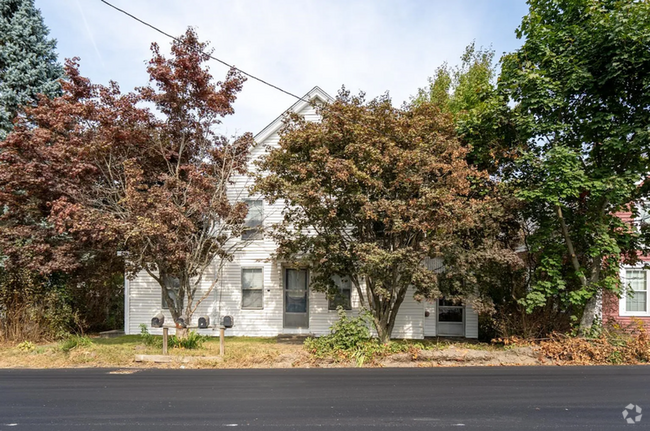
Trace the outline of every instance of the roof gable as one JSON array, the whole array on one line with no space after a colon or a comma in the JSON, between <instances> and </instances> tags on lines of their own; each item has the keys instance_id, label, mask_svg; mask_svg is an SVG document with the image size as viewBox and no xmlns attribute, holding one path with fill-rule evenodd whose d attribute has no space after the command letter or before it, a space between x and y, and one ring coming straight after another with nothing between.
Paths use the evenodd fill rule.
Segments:
<instances>
[{"instance_id":1,"label":"roof gable","mask_svg":"<svg viewBox=\"0 0 650 431\"><path fill-rule=\"evenodd\" d=\"M275 133L279 131L283 124L283 118L287 112L291 112L300 113L304 110L310 107L313 102L330 103L334 101L333 98L319 87L315 86L299 100L286 110L273 121L258 133L254 138L256 145L263 142Z\"/></svg>"}]
</instances>

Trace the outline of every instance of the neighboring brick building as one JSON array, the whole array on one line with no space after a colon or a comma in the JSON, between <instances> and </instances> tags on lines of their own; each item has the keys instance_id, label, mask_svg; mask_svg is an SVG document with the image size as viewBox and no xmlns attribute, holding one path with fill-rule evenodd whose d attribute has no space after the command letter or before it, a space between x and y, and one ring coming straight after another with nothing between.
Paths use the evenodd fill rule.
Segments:
<instances>
[{"instance_id":1,"label":"neighboring brick building","mask_svg":"<svg viewBox=\"0 0 650 431\"><path fill-rule=\"evenodd\" d=\"M602 300L602 316L603 322L615 321L623 326L627 326L640 321L650 333L650 297L648 287L650 283L650 269L644 268L644 264L650 266L650 256L641 256L641 262L633 266L627 265L622 266L620 272L620 276L625 289L620 298L610 292L605 293ZM618 214L621 219L632 224L634 221L630 212L623 212Z\"/></svg>"}]
</instances>

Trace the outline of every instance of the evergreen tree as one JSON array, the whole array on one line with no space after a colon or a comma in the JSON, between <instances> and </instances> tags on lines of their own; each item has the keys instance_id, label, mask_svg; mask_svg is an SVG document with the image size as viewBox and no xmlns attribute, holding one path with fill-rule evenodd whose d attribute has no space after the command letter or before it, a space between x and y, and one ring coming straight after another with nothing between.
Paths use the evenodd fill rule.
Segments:
<instances>
[{"instance_id":1,"label":"evergreen tree","mask_svg":"<svg viewBox=\"0 0 650 431\"><path fill-rule=\"evenodd\" d=\"M33 103L37 100L37 95L41 93L49 97L57 96L61 90L58 80L63 74L63 69L57 61L57 56L55 51L56 41L48 38L48 30L44 23L40 12L34 5L34 0L0 0L0 141L13 129L12 121L22 105Z\"/></svg>"}]
</instances>

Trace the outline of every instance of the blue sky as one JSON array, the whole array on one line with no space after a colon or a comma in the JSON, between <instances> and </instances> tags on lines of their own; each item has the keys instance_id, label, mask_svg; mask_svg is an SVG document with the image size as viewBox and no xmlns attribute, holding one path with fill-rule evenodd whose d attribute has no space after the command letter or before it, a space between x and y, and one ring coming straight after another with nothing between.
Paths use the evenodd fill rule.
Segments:
<instances>
[{"instance_id":1,"label":"blue sky","mask_svg":"<svg viewBox=\"0 0 650 431\"><path fill-rule=\"evenodd\" d=\"M343 84L355 93L362 89L371 98L389 91L395 105L399 105L427 83L427 79L441 63L457 64L465 47L473 41L479 46L492 46L498 57L519 47L523 43L515 38L515 30L528 10L524 0L245 0L108 0L113 4L174 35L181 35L188 26L194 26L202 40L210 40L215 56L295 94L303 95L316 84L333 96ZM167 50L171 42L166 37L112 9L98 0L35 0L52 35L57 40L60 60L76 56L81 58L81 73L96 83L118 82L124 92L148 82L144 63L150 56L149 46L154 40ZM249 78L235 105L235 115L224 119L220 132L229 135L259 131L296 101L292 98ZM216 79L224 78L227 68L212 60L210 67Z\"/></svg>"}]
</instances>

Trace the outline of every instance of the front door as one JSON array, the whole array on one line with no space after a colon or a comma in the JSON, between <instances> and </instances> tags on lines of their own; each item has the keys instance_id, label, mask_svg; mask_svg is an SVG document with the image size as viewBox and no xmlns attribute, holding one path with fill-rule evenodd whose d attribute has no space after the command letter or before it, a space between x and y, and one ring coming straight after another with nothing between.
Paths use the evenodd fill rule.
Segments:
<instances>
[{"instance_id":1,"label":"front door","mask_svg":"<svg viewBox=\"0 0 650 431\"><path fill-rule=\"evenodd\" d=\"M464 320L465 314L465 307L461 304L454 304L453 302L443 299L439 299L437 309L437 336L450 336L465 337L465 324Z\"/></svg>"},{"instance_id":2,"label":"front door","mask_svg":"<svg viewBox=\"0 0 650 431\"><path fill-rule=\"evenodd\" d=\"M308 298L308 270L302 269L285 269L284 296L284 328L309 328Z\"/></svg>"}]
</instances>

